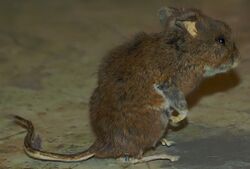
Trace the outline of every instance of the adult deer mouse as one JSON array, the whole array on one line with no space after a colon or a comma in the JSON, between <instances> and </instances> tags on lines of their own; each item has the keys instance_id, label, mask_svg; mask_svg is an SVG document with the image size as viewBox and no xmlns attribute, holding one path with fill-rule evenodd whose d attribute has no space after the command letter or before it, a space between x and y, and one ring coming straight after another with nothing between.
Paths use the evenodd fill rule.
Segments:
<instances>
[{"instance_id":1,"label":"adult deer mouse","mask_svg":"<svg viewBox=\"0 0 250 169\"><path fill-rule=\"evenodd\" d=\"M98 84L92 95L89 105L91 125L96 137L96 141L86 151L74 154L60 154L43 151L36 147L36 143L35 139L33 126L31 122L16 115L16 122L26 128L28 132L25 138L24 145L25 151L30 157L43 160L68 162L85 160L92 157L105 158L119 158L127 157L125 159L132 163L161 159L178 160L177 156L162 154L145 157L142 155L148 150L155 146L162 139L170 119L177 122L185 118L188 111L185 96L191 92L200 82L204 76L205 77L228 71L236 66L239 60L238 51L231 36L231 31L228 25L223 22L207 16L198 10L191 9L162 8L159 13L161 23L163 28L161 32L149 34L143 33L138 34L134 39L113 49L103 60L100 66L98 76ZM174 109L181 114L174 119L171 114ZM165 140L166 144L170 143Z\"/></svg>"}]
</instances>

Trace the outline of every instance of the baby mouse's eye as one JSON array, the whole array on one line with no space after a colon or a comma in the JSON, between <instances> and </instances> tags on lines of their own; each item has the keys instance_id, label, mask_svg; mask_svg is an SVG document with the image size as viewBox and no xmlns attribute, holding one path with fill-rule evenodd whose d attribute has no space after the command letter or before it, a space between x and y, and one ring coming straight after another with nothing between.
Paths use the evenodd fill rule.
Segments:
<instances>
[{"instance_id":1,"label":"baby mouse's eye","mask_svg":"<svg viewBox=\"0 0 250 169\"><path fill-rule=\"evenodd\" d=\"M220 36L216 38L216 41L221 44L224 45L225 45L225 40L224 36Z\"/></svg>"}]
</instances>

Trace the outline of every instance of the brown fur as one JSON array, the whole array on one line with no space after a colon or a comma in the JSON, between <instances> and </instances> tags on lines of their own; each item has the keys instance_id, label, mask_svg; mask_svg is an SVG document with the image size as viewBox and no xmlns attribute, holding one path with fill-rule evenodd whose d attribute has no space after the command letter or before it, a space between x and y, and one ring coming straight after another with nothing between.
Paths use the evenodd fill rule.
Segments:
<instances>
[{"instance_id":1,"label":"brown fur","mask_svg":"<svg viewBox=\"0 0 250 169\"><path fill-rule=\"evenodd\" d=\"M160 107L164 99L154 91L153 85L163 83L171 79L178 87L182 91L186 94L190 93L199 83L203 77L205 65L211 65L211 67L216 67L222 64L231 64L230 54L236 59L238 54L233 42L229 39L228 49L223 56L219 56L223 59L217 59L216 48L215 35L221 33L230 38L230 30L227 25L222 22L214 20L202 14L198 10L185 10L182 12L187 13L190 11L194 11L199 20L205 24L216 25L215 29L200 35L194 39L187 34L182 32L173 30L171 27L167 26L163 32L150 34L142 33L138 34L134 39L112 50L104 59L100 67L98 77L98 86L95 90L90 101L90 114L92 127L97 137L96 145L101 144L104 149L99 148L94 156L101 157L118 157L127 155L134 156L139 156L148 149L153 147L158 140L162 137L167 125L168 121L162 119L163 110L152 110L152 107ZM202 43L211 43L211 45L205 44Z\"/></svg>"},{"instance_id":2,"label":"brown fur","mask_svg":"<svg viewBox=\"0 0 250 169\"><path fill-rule=\"evenodd\" d=\"M164 102L164 98L153 89L154 84L161 84L167 82L175 85L186 95L190 93L199 83L203 78L207 68L215 74L222 70L222 65L226 65L229 70L238 59L238 52L231 37L231 30L225 23L218 21L206 16L196 9L183 9L167 8L160 11L161 21L163 28L162 32L149 34L145 33L140 33L132 40L113 49L109 54L105 56L100 66L98 76L98 83L90 100L90 118L92 127L97 139L90 149L93 152L95 157L105 158L110 157L114 158L128 156L139 158L149 149L155 146L158 141L163 137L169 120L162 106ZM197 36L193 38L183 26L177 26L177 22L181 23L181 22L187 20L195 23L197 30ZM221 36L226 40L226 44L220 44L216 39Z\"/></svg>"}]
</instances>

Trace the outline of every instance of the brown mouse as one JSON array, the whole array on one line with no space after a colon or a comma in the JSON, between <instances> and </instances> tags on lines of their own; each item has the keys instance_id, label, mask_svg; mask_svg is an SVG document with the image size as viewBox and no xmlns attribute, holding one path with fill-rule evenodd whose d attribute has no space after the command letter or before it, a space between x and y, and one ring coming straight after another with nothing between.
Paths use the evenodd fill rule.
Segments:
<instances>
[{"instance_id":1,"label":"brown mouse","mask_svg":"<svg viewBox=\"0 0 250 169\"><path fill-rule=\"evenodd\" d=\"M185 96L189 94L201 81L205 77L228 71L237 65L239 58L237 49L231 35L231 30L228 25L223 22L207 16L197 9L173 8L162 8L159 13L161 23L163 28L161 32L153 33L149 34L145 33L140 33L131 40L113 49L104 58L99 68L97 86L93 93L89 103L90 111L90 122L97 140L86 151L74 154L60 154L43 151L39 149L36 145L38 139L35 138L33 126L31 122L16 115L16 122L26 128L28 132L25 138L24 144L25 152L32 158L43 160L68 162L85 160L92 157L103 158L124 158L129 162L134 163L160 159L168 159L174 162L178 157L165 154L154 155L146 157L142 155L155 146L164 136L168 124L170 120L177 122L186 117L188 111ZM170 113L174 110L178 111L180 116L175 117Z\"/></svg>"}]
</instances>

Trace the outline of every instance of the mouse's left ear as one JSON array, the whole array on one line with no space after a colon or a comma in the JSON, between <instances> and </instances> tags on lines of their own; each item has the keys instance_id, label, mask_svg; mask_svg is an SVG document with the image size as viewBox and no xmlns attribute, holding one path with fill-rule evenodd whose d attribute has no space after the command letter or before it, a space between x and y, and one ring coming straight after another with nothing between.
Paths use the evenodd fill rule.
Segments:
<instances>
[{"instance_id":1,"label":"mouse's left ear","mask_svg":"<svg viewBox=\"0 0 250 169\"><path fill-rule=\"evenodd\" d=\"M170 27L176 29L180 29L188 32L192 37L196 37L197 35L196 23L197 19L197 14L195 11L182 9L178 9L170 7L164 7L159 10L159 14L160 22L161 23L163 27Z\"/></svg>"},{"instance_id":2,"label":"mouse's left ear","mask_svg":"<svg viewBox=\"0 0 250 169\"><path fill-rule=\"evenodd\" d=\"M160 22L163 27L166 26L167 22L168 22L172 19L170 18L175 18L173 17L177 14L178 10L176 8L168 7L162 7L159 11L158 13L160 21Z\"/></svg>"}]
</instances>

